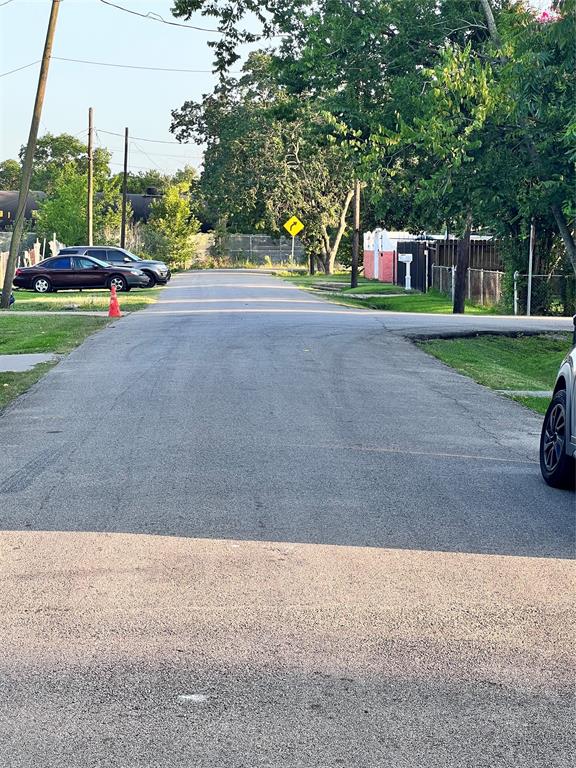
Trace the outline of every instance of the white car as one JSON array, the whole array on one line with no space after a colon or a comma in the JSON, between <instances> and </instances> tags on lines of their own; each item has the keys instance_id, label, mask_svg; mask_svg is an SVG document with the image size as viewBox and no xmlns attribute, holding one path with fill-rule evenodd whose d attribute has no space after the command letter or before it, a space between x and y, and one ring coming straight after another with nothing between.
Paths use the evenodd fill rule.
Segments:
<instances>
[{"instance_id":1,"label":"white car","mask_svg":"<svg viewBox=\"0 0 576 768\"><path fill-rule=\"evenodd\" d=\"M575 463L576 453L576 315L574 319L575 328L572 349L562 363L555 385L553 397L545 416L540 441L540 465L543 478L551 486L563 488L573 488L576 480L576 467Z\"/></svg>"}]
</instances>

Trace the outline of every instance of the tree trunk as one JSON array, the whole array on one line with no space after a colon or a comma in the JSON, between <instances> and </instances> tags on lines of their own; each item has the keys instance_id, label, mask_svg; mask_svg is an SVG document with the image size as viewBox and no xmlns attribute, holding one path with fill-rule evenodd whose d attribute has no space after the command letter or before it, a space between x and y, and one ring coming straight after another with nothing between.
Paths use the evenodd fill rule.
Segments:
<instances>
[{"instance_id":1,"label":"tree trunk","mask_svg":"<svg viewBox=\"0 0 576 768\"><path fill-rule=\"evenodd\" d=\"M559 231L571 263L573 269L576 275L576 244L573 236L567 223L563 212L561 208L558 204L553 204L551 208L553 214Z\"/></svg>"},{"instance_id":2,"label":"tree trunk","mask_svg":"<svg viewBox=\"0 0 576 768\"><path fill-rule=\"evenodd\" d=\"M458 242L454 295L453 314L463 314L465 310L466 280L470 258L470 245L472 221L472 216L470 211L467 212L465 227L462 238Z\"/></svg>"},{"instance_id":3,"label":"tree trunk","mask_svg":"<svg viewBox=\"0 0 576 768\"><path fill-rule=\"evenodd\" d=\"M490 36L494 44L499 48L501 47L501 39L497 29L491 6L489 0L480 0L483 10Z\"/></svg>"}]
</instances>

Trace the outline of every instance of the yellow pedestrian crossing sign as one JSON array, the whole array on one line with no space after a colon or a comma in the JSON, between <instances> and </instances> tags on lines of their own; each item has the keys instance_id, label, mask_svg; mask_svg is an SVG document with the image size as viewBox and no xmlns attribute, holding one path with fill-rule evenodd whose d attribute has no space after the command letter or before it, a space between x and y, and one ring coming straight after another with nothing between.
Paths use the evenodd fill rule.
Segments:
<instances>
[{"instance_id":1,"label":"yellow pedestrian crossing sign","mask_svg":"<svg viewBox=\"0 0 576 768\"><path fill-rule=\"evenodd\" d=\"M300 232L304 229L304 225L297 216L292 216L284 225L284 227L289 233L294 238Z\"/></svg>"}]
</instances>

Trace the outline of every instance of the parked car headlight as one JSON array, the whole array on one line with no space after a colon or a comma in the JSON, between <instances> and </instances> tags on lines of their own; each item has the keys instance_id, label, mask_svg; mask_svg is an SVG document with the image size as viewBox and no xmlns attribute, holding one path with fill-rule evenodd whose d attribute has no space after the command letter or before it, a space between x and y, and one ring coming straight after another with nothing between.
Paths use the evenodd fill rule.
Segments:
<instances>
[{"instance_id":1,"label":"parked car headlight","mask_svg":"<svg viewBox=\"0 0 576 768\"><path fill-rule=\"evenodd\" d=\"M142 276L144 275L143 271L139 270L130 270L130 273L137 276Z\"/></svg>"}]
</instances>

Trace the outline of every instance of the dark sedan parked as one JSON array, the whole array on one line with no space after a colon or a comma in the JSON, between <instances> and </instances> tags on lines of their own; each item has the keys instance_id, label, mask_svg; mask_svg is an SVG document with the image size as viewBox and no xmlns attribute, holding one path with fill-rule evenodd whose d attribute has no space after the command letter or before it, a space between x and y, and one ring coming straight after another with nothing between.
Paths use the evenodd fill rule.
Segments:
<instances>
[{"instance_id":1,"label":"dark sedan parked","mask_svg":"<svg viewBox=\"0 0 576 768\"><path fill-rule=\"evenodd\" d=\"M105 246L74 246L64 248L60 251L60 255L77 255L94 257L102 261L142 270L149 278L148 287L152 288L157 284L165 284L171 279L171 273L168 267L164 262L157 260L142 259L124 248Z\"/></svg>"},{"instance_id":2,"label":"dark sedan parked","mask_svg":"<svg viewBox=\"0 0 576 768\"><path fill-rule=\"evenodd\" d=\"M134 287L144 288L148 286L149 279L141 270L122 266L112 265L95 258L84 256L63 256L59 255L45 260L32 267L18 268L13 282L16 287L31 289L39 293L45 293L68 289L96 289L116 287L117 291L128 291Z\"/></svg>"}]
</instances>

